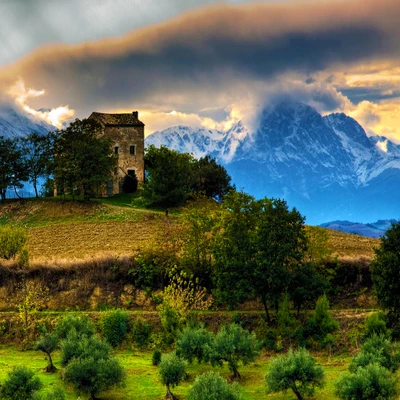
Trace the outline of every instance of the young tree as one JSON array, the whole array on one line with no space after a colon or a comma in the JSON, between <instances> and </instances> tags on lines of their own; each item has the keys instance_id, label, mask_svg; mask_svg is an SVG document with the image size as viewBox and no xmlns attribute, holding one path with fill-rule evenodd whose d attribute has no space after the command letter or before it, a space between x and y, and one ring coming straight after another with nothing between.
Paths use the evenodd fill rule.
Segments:
<instances>
[{"instance_id":1,"label":"young tree","mask_svg":"<svg viewBox=\"0 0 400 400\"><path fill-rule=\"evenodd\" d=\"M184 379L185 375L185 363L174 353L172 353L167 355L163 355L161 361L159 365L159 370L161 381L167 388L166 398L171 400L175 400L177 398L171 393L171 388L175 387Z\"/></svg>"},{"instance_id":2,"label":"young tree","mask_svg":"<svg viewBox=\"0 0 400 400\"><path fill-rule=\"evenodd\" d=\"M54 365L52 359L51 354L55 351L58 346L58 337L56 332L48 332L45 326L42 329L42 333L38 341L36 342L35 349L41 351L45 353L48 359L48 364L44 371L51 373L56 371L58 369Z\"/></svg>"},{"instance_id":3,"label":"young tree","mask_svg":"<svg viewBox=\"0 0 400 400\"><path fill-rule=\"evenodd\" d=\"M16 195L20 197L16 189L23 187L22 181L27 180L27 175L23 157L23 153L20 147L20 141L17 139L8 139L3 136L0 136L0 195L3 202L6 198L6 191L10 188L14 188Z\"/></svg>"},{"instance_id":4,"label":"young tree","mask_svg":"<svg viewBox=\"0 0 400 400\"><path fill-rule=\"evenodd\" d=\"M233 379L240 379L241 377L238 368L240 361L244 365L254 361L260 352L260 345L254 333L251 334L249 331L245 330L239 325L233 323L227 326L223 326L216 336L214 340L211 358L211 364L223 366L222 365L223 360L227 362L230 370L233 374Z\"/></svg>"},{"instance_id":5,"label":"young tree","mask_svg":"<svg viewBox=\"0 0 400 400\"><path fill-rule=\"evenodd\" d=\"M6 400L29 400L33 398L34 393L42 387L42 384L38 377L36 377L33 371L25 367L20 366L13 369L8 375L0 390L0 398Z\"/></svg>"},{"instance_id":6,"label":"young tree","mask_svg":"<svg viewBox=\"0 0 400 400\"><path fill-rule=\"evenodd\" d=\"M108 181L112 178L113 172L117 164L117 157L112 151L112 142L110 138L102 137L102 128L100 124L92 119L87 119L81 120L77 119L68 127L55 133L57 136L55 143L55 162L54 177L57 188L68 191L74 195L77 192L83 194L85 200L87 200L92 196Z\"/></svg>"},{"instance_id":7,"label":"young tree","mask_svg":"<svg viewBox=\"0 0 400 400\"><path fill-rule=\"evenodd\" d=\"M269 394L283 391L292 390L298 400L302 400L314 394L316 388L321 388L325 385L323 369L316 365L315 359L311 356L307 350L300 348L296 353L291 348L287 354L277 357L271 361L268 373L265 378Z\"/></svg>"},{"instance_id":8,"label":"young tree","mask_svg":"<svg viewBox=\"0 0 400 400\"><path fill-rule=\"evenodd\" d=\"M29 182L33 185L36 197L39 197L37 186L39 178L45 178L52 174L54 158L54 142L55 136L51 133L45 135L41 135L35 132L31 132L28 136L21 139L24 150L24 155L23 155Z\"/></svg>"},{"instance_id":9,"label":"young tree","mask_svg":"<svg viewBox=\"0 0 400 400\"><path fill-rule=\"evenodd\" d=\"M230 385L218 374L214 372L208 372L197 377L194 383L190 389L188 396L188 400L238 400L242 399L237 389L237 384Z\"/></svg>"},{"instance_id":10,"label":"young tree","mask_svg":"<svg viewBox=\"0 0 400 400\"><path fill-rule=\"evenodd\" d=\"M396 379L390 371L378 364L373 363L361 368L358 368L355 373L346 372L340 376L335 385L336 389L335 394L342 400L386 400L394 399L396 392Z\"/></svg>"},{"instance_id":11,"label":"young tree","mask_svg":"<svg viewBox=\"0 0 400 400\"><path fill-rule=\"evenodd\" d=\"M400 296L397 295L400 291L400 254L398 249L400 248L400 221L389 228L381 239L380 247L375 250L375 257L371 264L372 272L372 278L377 298L380 305L383 309L388 311L388 317L393 326L399 322L400 318Z\"/></svg>"}]
</instances>

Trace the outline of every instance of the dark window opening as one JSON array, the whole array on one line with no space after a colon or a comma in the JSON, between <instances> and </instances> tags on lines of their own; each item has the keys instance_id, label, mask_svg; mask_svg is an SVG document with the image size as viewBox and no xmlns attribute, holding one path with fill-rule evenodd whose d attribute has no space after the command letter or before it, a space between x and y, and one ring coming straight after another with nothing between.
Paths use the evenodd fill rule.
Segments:
<instances>
[{"instance_id":1,"label":"dark window opening","mask_svg":"<svg viewBox=\"0 0 400 400\"><path fill-rule=\"evenodd\" d=\"M114 152L115 154L119 154L119 147L117 146L114 147Z\"/></svg>"},{"instance_id":2,"label":"dark window opening","mask_svg":"<svg viewBox=\"0 0 400 400\"><path fill-rule=\"evenodd\" d=\"M131 155L135 155L136 153L136 146L132 145L131 147L130 145L130 153Z\"/></svg>"}]
</instances>

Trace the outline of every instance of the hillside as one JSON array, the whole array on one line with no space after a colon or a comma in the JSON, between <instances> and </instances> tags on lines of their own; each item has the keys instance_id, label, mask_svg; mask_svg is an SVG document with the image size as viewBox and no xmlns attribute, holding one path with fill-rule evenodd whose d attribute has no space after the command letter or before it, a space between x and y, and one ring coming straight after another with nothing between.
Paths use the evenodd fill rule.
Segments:
<instances>
[{"instance_id":1,"label":"hillside","mask_svg":"<svg viewBox=\"0 0 400 400\"><path fill-rule=\"evenodd\" d=\"M133 251L149 245L159 235L164 235L166 219L165 212L136 208L128 198L110 205L110 201L85 203L81 202L48 200L32 200L21 202L17 201L4 204L0 204L0 222L16 224L27 228L29 235L29 250L33 260L43 260L94 257L106 254L121 255L131 255ZM341 258L364 258L371 259L373 255L373 248L379 246L379 240L335 231L328 230L330 237L330 245L334 254ZM168 222L179 221L179 212L169 216Z\"/></svg>"}]
</instances>

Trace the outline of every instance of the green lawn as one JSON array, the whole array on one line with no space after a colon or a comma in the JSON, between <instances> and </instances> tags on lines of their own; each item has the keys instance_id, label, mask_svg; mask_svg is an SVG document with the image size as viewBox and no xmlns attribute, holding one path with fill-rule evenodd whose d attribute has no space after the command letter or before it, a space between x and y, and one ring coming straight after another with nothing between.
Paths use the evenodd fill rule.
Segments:
<instances>
[{"instance_id":1,"label":"green lawn","mask_svg":"<svg viewBox=\"0 0 400 400\"><path fill-rule=\"evenodd\" d=\"M126 400L135 399L142 400L164 399L165 391L159 380L157 367L151 366L151 351L142 352L125 350L116 354L127 374L125 386L102 394L99 398L103 400ZM59 369L56 374L47 374L41 370L47 365L44 354L38 351L19 351L10 346L0 346L0 382L4 381L8 371L14 366L23 365L32 368L40 378L44 385L43 393L55 385L59 385L65 388L68 400L76 400L77 396L72 389L61 380L61 367L59 363L59 354L56 353L54 358L55 364ZM264 376L268 367L268 358L265 354L256 361L258 362L239 368L242 375L241 383L244 400L274 399L279 400L290 400L296 398L292 393L267 395L264 383ZM318 361L324 368L326 375L326 386L324 390L317 392L316 398L320 400L334 399L334 383L340 373L346 369L349 361L349 357L336 356L331 358L325 357L317 357ZM187 366L188 380L174 389L173 393L183 400L197 375L212 369L209 365L199 365L195 363ZM227 379L230 374L226 366L222 368L214 368ZM82 400L87 398L81 396Z\"/></svg>"}]
</instances>

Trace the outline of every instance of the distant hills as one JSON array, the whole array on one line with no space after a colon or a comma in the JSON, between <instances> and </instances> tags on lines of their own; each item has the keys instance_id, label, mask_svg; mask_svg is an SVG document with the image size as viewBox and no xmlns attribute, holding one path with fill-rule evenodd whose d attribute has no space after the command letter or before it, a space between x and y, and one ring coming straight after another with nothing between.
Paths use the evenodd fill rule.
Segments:
<instances>
[{"instance_id":1,"label":"distant hills","mask_svg":"<svg viewBox=\"0 0 400 400\"><path fill-rule=\"evenodd\" d=\"M385 233L387 229L391 227L392 223L397 223L397 220L379 220L373 223L364 224L356 222L344 221L334 221L321 224L320 226L325 228L334 230L346 233L356 234L362 236L374 238L378 238L382 237Z\"/></svg>"},{"instance_id":2,"label":"distant hills","mask_svg":"<svg viewBox=\"0 0 400 400\"><path fill-rule=\"evenodd\" d=\"M398 218L400 214L400 146L383 137L368 137L358 122L342 113L333 114L323 117L314 109L306 104L284 101L264 110L257 129L252 132L239 122L226 132L178 126L154 133L146 138L146 145L165 145L178 151L192 153L196 156L210 154L225 166L237 187L258 197L266 196L284 198L291 206L295 206L305 215L309 224L318 224L332 220L355 220L365 223L374 220Z\"/></svg>"}]
</instances>

